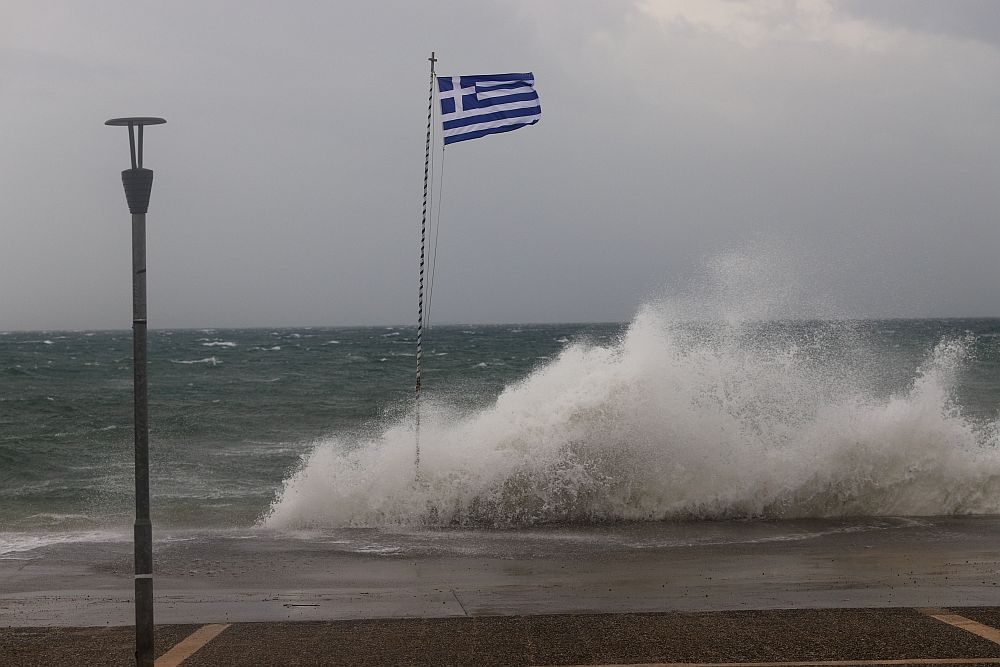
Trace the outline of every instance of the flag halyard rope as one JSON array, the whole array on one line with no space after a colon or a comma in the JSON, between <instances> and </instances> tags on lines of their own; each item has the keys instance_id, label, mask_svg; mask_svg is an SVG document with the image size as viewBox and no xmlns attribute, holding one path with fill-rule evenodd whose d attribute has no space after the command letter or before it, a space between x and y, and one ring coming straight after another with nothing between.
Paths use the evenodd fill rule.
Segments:
<instances>
[{"instance_id":1,"label":"flag halyard rope","mask_svg":"<svg viewBox=\"0 0 1000 667\"><path fill-rule=\"evenodd\" d=\"M434 216L434 203L432 195L431 211L435 218L432 227L433 241L430 256L430 270L425 317L425 323L428 329L431 325L431 315L435 283L438 246L440 228L441 212L443 201L443 184L445 169L445 151L442 145L440 164L437 178L438 182L437 212ZM434 165L432 161L432 171Z\"/></svg>"},{"instance_id":2,"label":"flag halyard rope","mask_svg":"<svg viewBox=\"0 0 1000 667\"><path fill-rule=\"evenodd\" d=\"M429 59L431 67L428 100L427 127L425 145L425 156L423 190L423 205L421 225L421 238L419 267L418 304L418 317L416 339L415 415L415 479L420 480L420 395L422 380L422 342L424 322L424 288L426 253L426 238L428 203L428 186L430 174L430 156L435 68L436 59L433 51Z\"/></svg>"}]
</instances>

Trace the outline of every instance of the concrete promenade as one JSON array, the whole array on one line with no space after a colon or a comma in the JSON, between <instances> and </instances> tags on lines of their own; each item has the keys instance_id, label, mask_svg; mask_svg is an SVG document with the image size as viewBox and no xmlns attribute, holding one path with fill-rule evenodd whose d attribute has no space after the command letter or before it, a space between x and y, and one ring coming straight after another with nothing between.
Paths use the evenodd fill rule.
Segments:
<instances>
[{"instance_id":1,"label":"concrete promenade","mask_svg":"<svg viewBox=\"0 0 1000 667\"><path fill-rule=\"evenodd\" d=\"M289 535L261 532L157 534L154 589L158 624L346 620L350 619L852 607L1000 606L1000 517L949 517L927 519L868 519L635 525L514 531L346 531ZM56 543L0 556L0 626L102 626L132 624L131 536L124 533L120 541Z\"/></svg>"}]
</instances>

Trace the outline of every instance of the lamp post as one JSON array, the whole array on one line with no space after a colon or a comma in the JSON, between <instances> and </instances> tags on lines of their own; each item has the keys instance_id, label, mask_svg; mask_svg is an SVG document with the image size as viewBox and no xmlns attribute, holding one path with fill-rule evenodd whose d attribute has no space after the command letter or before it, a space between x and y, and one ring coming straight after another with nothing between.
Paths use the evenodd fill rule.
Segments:
<instances>
[{"instance_id":1,"label":"lamp post","mask_svg":"<svg viewBox=\"0 0 1000 667\"><path fill-rule=\"evenodd\" d=\"M153 178L153 170L143 169L143 126L166 123L165 119L150 117L132 117L107 120L105 124L111 126L128 126L132 169L122 171L122 179L129 208L132 216L133 349L134 393L135 489L136 513L134 528L134 578L135 596L136 664L142 667L154 667L153 639L152 533L150 517L149 482L146 285L145 221Z\"/></svg>"}]
</instances>

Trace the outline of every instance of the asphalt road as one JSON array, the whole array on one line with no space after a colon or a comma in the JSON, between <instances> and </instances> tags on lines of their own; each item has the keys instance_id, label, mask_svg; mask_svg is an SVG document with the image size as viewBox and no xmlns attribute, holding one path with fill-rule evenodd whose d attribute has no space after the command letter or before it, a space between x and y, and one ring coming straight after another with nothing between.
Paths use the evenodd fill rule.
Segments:
<instances>
[{"instance_id":1,"label":"asphalt road","mask_svg":"<svg viewBox=\"0 0 1000 667\"><path fill-rule=\"evenodd\" d=\"M903 661L894 664L924 664L924 660L958 659L1000 662L1000 645L911 608L867 609L782 610L643 614L599 614L355 620L330 622L240 623L231 625L182 663L184 667L270 665L427 665L444 666L637 664L642 663L799 663L819 661ZM105 628L9 628L0 630L0 664L25 667L68 665L132 665L132 633L129 627ZM192 632L195 626L158 626L157 649L158 656ZM1000 608L950 609L966 618L1000 625Z\"/></svg>"}]
</instances>

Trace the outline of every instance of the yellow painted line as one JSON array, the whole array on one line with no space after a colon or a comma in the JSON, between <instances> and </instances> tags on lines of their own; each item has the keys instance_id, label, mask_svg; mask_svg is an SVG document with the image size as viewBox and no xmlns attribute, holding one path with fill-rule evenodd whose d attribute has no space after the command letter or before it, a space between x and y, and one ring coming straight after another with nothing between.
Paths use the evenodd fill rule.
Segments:
<instances>
[{"instance_id":1,"label":"yellow painted line","mask_svg":"<svg viewBox=\"0 0 1000 667\"><path fill-rule=\"evenodd\" d=\"M934 658L926 659L913 658L909 659L869 660L797 661L775 662L726 662L704 663L636 663L613 665L577 665L565 667L834 667L912 665L961 665L984 664L1000 664L1000 658Z\"/></svg>"},{"instance_id":2,"label":"yellow painted line","mask_svg":"<svg viewBox=\"0 0 1000 667\"><path fill-rule=\"evenodd\" d=\"M176 667L230 626L230 624L209 624L201 627L168 651L155 661L154 667Z\"/></svg>"},{"instance_id":3,"label":"yellow painted line","mask_svg":"<svg viewBox=\"0 0 1000 667\"><path fill-rule=\"evenodd\" d=\"M969 632L994 643L1000 644L1000 630L977 622L957 614L951 613L945 610L933 608L919 609L919 611L942 622Z\"/></svg>"}]
</instances>

